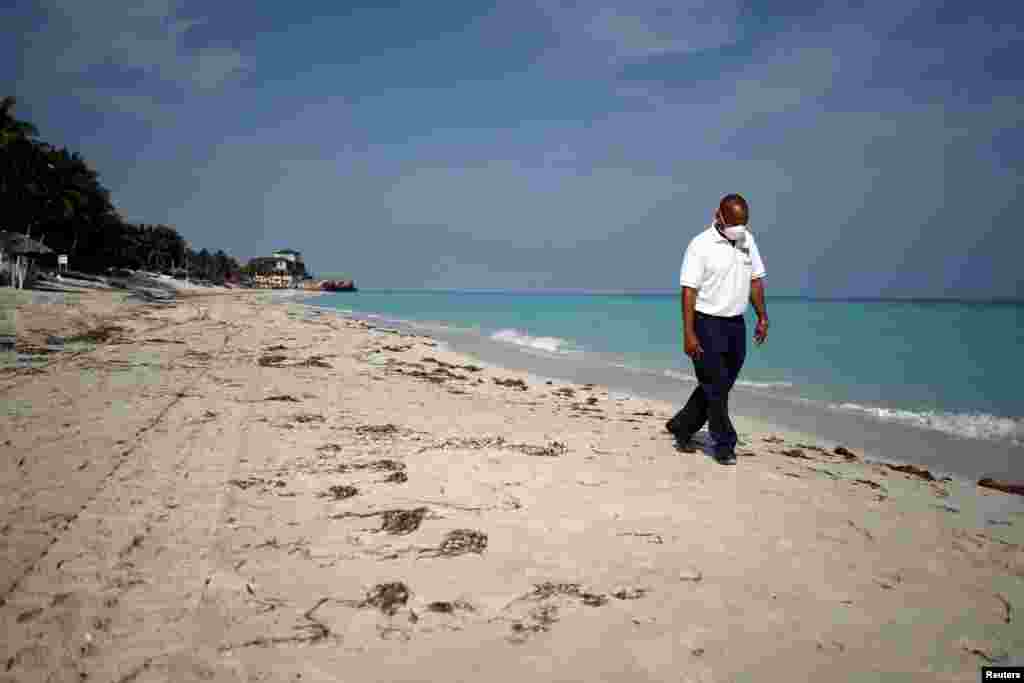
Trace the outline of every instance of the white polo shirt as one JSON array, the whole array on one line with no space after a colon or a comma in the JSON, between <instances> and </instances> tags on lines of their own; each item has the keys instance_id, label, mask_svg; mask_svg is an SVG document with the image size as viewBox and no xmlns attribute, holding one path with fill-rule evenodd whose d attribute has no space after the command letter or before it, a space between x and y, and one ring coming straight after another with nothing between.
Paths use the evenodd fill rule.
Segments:
<instances>
[{"instance_id":1,"label":"white polo shirt","mask_svg":"<svg viewBox=\"0 0 1024 683\"><path fill-rule=\"evenodd\" d=\"M749 300L751 280L763 278L766 272L753 235L748 230L743 239L732 244L712 225L692 239L686 250L680 272L680 285L697 290L696 310L704 314L724 317L745 314Z\"/></svg>"}]
</instances>

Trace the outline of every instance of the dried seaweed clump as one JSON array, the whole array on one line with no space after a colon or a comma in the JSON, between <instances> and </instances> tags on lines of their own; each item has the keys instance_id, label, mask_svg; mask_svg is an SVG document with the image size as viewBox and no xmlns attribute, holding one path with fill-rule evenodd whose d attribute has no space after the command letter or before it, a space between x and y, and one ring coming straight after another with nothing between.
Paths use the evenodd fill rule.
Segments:
<instances>
[{"instance_id":1,"label":"dried seaweed clump","mask_svg":"<svg viewBox=\"0 0 1024 683\"><path fill-rule=\"evenodd\" d=\"M65 343L72 343L81 342L97 344L109 342L121 333L125 331L123 327L112 325L103 325L101 326L77 335L72 336L65 339Z\"/></svg>"},{"instance_id":2,"label":"dried seaweed clump","mask_svg":"<svg viewBox=\"0 0 1024 683\"><path fill-rule=\"evenodd\" d=\"M408 587L403 582L392 582L383 584L377 584L368 594L360 606L378 608L383 613L389 616L393 616L399 608L407 604L410 594Z\"/></svg>"},{"instance_id":3,"label":"dried seaweed clump","mask_svg":"<svg viewBox=\"0 0 1024 683\"><path fill-rule=\"evenodd\" d=\"M528 386L523 380L519 379L507 378L509 379L494 378L493 380L495 384L509 388L516 388L522 391L528 390Z\"/></svg>"},{"instance_id":4,"label":"dried seaweed clump","mask_svg":"<svg viewBox=\"0 0 1024 683\"><path fill-rule=\"evenodd\" d=\"M473 612L475 609L471 603L463 600L457 600L453 601L434 601L428 604L426 609L431 612L445 614L450 614L458 610Z\"/></svg>"},{"instance_id":5,"label":"dried seaweed clump","mask_svg":"<svg viewBox=\"0 0 1024 683\"><path fill-rule=\"evenodd\" d=\"M391 534L400 535L405 535L413 532L417 530L428 511L426 507L422 507L410 510L389 510L382 513L382 521L381 530Z\"/></svg>"},{"instance_id":6,"label":"dried seaweed clump","mask_svg":"<svg viewBox=\"0 0 1024 683\"><path fill-rule=\"evenodd\" d=\"M545 446L521 445L516 448L528 456L545 457L558 457L568 452L568 448L566 444L558 441L553 441Z\"/></svg>"},{"instance_id":7,"label":"dried seaweed clump","mask_svg":"<svg viewBox=\"0 0 1024 683\"><path fill-rule=\"evenodd\" d=\"M445 557L449 558L471 553L482 554L488 543L488 538L485 533L469 529L456 529L449 532L436 549L429 549L420 551L421 554L432 557Z\"/></svg>"},{"instance_id":8,"label":"dried seaweed clump","mask_svg":"<svg viewBox=\"0 0 1024 683\"><path fill-rule=\"evenodd\" d=\"M374 436L378 437L391 435L398 433L398 427L393 424L387 423L389 424L377 425L364 425L358 426L355 430L357 434Z\"/></svg>"},{"instance_id":9,"label":"dried seaweed clump","mask_svg":"<svg viewBox=\"0 0 1024 683\"><path fill-rule=\"evenodd\" d=\"M614 592L612 595L619 600L633 600L641 598L646 595L648 589L631 587L623 587Z\"/></svg>"},{"instance_id":10,"label":"dried seaweed clump","mask_svg":"<svg viewBox=\"0 0 1024 683\"><path fill-rule=\"evenodd\" d=\"M610 599L604 594L594 593L583 590L580 584L572 583L559 583L545 582L540 584L535 584L533 591L522 598L526 600L537 601L547 600L559 596L565 596L580 599L586 606L604 606Z\"/></svg>"},{"instance_id":11,"label":"dried seaweed clump","mask_svg":"<svg viewBox=\"0 0 1024 683\"><path fill-rule=\"evenodd\" d=\"M349 485L335 485L330 487L327 491L321 493L318 497L326 498L330 498L335 501L345 500L358 494L358 490L356 487Z\"/></svg>"},{"instance_id":12,"label":"dried seaweed clump","mask_svg":"<svg viewBox=\"0 0 1024 683\"><path fill-rule=\"evenodd\" d=\"M514 642L523 642L526 636L532 633L539 633L548 632L552 626L558 621L558 608L554 605L544 605L530 611L529 618L530 623L515 622L512 626L512 630L515 635L512 638Z\"/></svg>"},{"instance_id":13,"label":"dried seaweed clump","mask_svg":"<svg viewBox=\"0 0 1024 683\"><path fill-rule=\"evenodd\" d=\"M293 396L285 394L280 395L274 395L266 397L264 401L286 402L290 402L297 403L301 401L298 399Z\"/></svg>"},{"instance_id":14,"label":"dried seaweed clump","mask_svg":"<svg viewBox=\"0 0 1024 683\"><path fill-rule=\"evenodd\" d=\"M570 583L559 583L545 582L540 584L535 584L533 592L524 597L527 599L538 600L548 599L556 596L563 595L577 596L581 593L581 588L580 584Z\"/></svg>"},{"instance_id":15,"label":"dried seaweed clump","mask_svg":"<svg viewBox=\"0 0 1024 683\"><path fill-rule=\"evenodd\" d=\"M927 469L912 464L904 465L885 464L885 466L892 470L899 472L928 481L936 481L936 479L932 473Z\"/></svg>"},{"instance_id":16,"label":"dried seaweed clump","mask_svg":"<svg viewBox=\"0 0 1024 683\"><path fill-rule=\"evenodd\" d=\"M369 464L368 467L375 471L384 471L399 472L405 470L405 464L391 459L382 459Z\"/></svg>"}]
</instances>

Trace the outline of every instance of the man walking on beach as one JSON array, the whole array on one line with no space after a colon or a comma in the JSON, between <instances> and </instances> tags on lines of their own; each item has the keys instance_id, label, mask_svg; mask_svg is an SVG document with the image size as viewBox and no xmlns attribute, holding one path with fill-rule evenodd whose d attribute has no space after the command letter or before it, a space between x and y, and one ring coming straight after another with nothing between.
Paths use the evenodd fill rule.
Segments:
<instances>
[{"instance_id":1,"label":"man walking on beach","mask_svg":"<svg viewBox=\"0 0 1024 683\"><path fill-rule=\"evenodd\" d=\"M712 225L692 239L685 253L680 274L682 318L685 353L692 359L699 384L684 407L666 424L666 428L683 444L688 443L707 421L713 443L715 460L724 465L734 465L737 435L728 414L728 395L738 376L746 355L746 326L744 317L748 300L754 305L758 319L754 337L759 345L767 338L768 322L765 306L763 281L765 269L753 236L747 229L750 208L744 198L737 194L729 194L721 200Z\"/></svg>"}]
</instances>

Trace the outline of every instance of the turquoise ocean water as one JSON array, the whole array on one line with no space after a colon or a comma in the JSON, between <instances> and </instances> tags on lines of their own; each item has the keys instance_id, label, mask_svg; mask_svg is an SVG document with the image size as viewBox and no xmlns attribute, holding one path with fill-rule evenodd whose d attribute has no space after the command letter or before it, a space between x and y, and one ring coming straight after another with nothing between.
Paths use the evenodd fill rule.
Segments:
<instances>
[{"instance_id":1,"label":"turquoise ocean water","mask_svg":"<svg viewBox=\"0 0 1024 683\"><path fill-rule=\"evenodd\" d=\"M767 344L758 348L751 342L739 384L744 391L785 396L840 411L959 436L1021 446L1024 442L1024 392L1020 391L1024 365L1018 355L1024 347L1024 304L938 301L840 301L772 297L767 303L772 326ZM528 353L557 358L582 358L692 387L692 366L682 353L678 294L589 294L372 290L326 295L315 300L316 305L469 336ZM753 311L748 312L748 333L753 334Z\"/></svg>"}]
</instances>

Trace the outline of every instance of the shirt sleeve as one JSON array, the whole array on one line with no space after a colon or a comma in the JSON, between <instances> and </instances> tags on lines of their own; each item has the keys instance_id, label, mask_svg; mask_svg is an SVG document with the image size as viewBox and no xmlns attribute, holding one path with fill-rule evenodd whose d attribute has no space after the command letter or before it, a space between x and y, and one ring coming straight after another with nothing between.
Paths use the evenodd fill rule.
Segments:
<instances>
[{"instance_id":1,"label":"shirt sleeve","mask_svg":"<svg viewBox=\"0 0 1024 683\"><path fill-rule=\"evenodd\" d=\"M694 242L691 242L686 251L684 257L680 272L680 286L689 287L695 289L699 289L704 279L704 260Z\"/></svg>"},{"instance_id":2,"label":"shirt sleeve","mask_svg":"<svg viewBox=\"0 0 1024 683\"><path fill-rule=\"evenodd\" d=\"M766 274L766 270L757 246L756 240L752 239L750 252L751 258L751 278L752 280L764 278Z\"/></svg>"}]
</instances>

